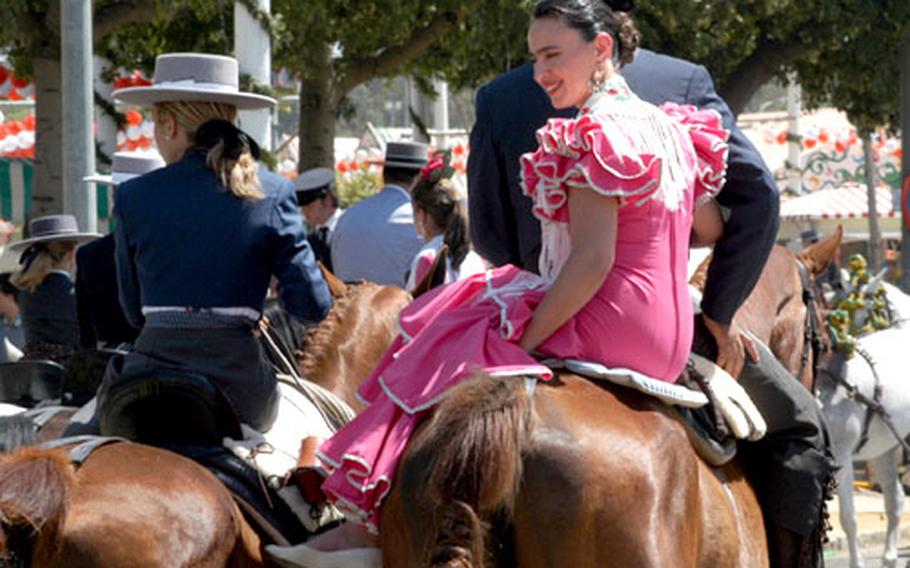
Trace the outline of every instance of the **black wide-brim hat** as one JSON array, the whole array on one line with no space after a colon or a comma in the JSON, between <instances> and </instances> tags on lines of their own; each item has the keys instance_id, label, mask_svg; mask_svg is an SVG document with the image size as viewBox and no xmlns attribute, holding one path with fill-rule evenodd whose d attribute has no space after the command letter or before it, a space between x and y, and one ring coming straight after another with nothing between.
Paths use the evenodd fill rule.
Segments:
<instances>
[{"instance_id":1,"label":"black wide-brim hat","mask_svg":"<svg viewBox=\"0 0 910 568\"><path fill-rule=\"evenodd\" d=\"M32 219L29 223L29 237L9 244L8 249L12 251L23 251L31 245L47 242L71 242L80 243L90 241L101 237L103 235L96 233L79 231L76 219L71 215L50 215Z\"/></svg>"}]
</instances>

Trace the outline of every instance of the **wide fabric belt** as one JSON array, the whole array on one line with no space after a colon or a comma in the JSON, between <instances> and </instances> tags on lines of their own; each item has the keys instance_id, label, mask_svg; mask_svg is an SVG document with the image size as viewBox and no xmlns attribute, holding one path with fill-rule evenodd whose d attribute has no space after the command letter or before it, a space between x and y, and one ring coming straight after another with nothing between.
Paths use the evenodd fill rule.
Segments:
<instances>
[{"instance_id":1,"label":"wide fabric belt","mask_svg":"<svg viewBox=\"0 0 910 568\"><path fill-rule=\"evenodd\" d=\"M145 328L209 329L213 328L232 329L250 329L254 327L258 319L258 314L255 318L230 312L223 312L232 308L211 308L199 310L163 309L154 308L153 310L145 314ZM246 308L252 313L256 313L253 309Z\"/></svg>"}]
</instances>

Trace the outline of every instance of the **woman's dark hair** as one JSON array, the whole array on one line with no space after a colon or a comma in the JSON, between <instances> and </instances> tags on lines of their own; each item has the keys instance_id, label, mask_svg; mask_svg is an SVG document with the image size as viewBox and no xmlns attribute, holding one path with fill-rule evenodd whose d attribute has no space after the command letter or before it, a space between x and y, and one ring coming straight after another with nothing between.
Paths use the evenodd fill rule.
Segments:
<instances>
[{"instance_id":1,"label":"woman's dark hair","mask_svg":"<svg viewBox=\"0 0 910 568\"><path fill-rule=\"evenodd\" d=\"M533 14L534 19L553 17L560 17L570 27L580 31L583 37L588 41L593 41L599 33L608 33L614 40L613 62L619 67L632 62L634 54L640 43L640 34L628 13L614 10L603 0L541 0L536 4ZM633 6L633 2L619 3L614 1L612 5Z\"/></svg>"},{"instance_id":2,"label":"woman's dark hair","mask_svg":"<svg viewBox=\"0 0 910 568\"><path fill-rule=\"evenodd\" d=\"M412 198L414 206L426 212L433 220L436 225L445 230L443 239L448 248L452 268L457 270L467 255L470 249L470 243L468 219L464 201L460 196L458 191L451 179L445 177L435 180L427 179L421 176L412 191Z\"/></svg>"}]
</instances>

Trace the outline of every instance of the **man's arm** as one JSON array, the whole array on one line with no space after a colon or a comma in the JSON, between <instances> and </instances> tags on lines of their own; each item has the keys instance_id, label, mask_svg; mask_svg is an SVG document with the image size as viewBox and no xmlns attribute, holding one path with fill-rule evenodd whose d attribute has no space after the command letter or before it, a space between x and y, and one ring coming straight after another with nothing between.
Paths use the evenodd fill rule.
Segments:
<instances>
[{"instance_id":1,"label":"man's arm","mask_svg":"<svg viewBox=\"0 0 910 568\"><path fill-rule=\"evenodd\" d=\"M760 276L775 241L779 223L779 194L773 178L756 149L736 126L733 114L716 92L709 74L703 67L698 66L690 81L687 101L702 108L713 108L721 114L725 127L730 131L727 180L716 200L729 211L721 239L715 245L701 304L704 322L716 341L718 349L717 364L737 378L743 369L746 353L757 362L758 353L750 338L741 332L733 321L735 313L750 294Z\"/></svg>"},{"instance_id":2,"label":"man's arm","mask_svg":"<svg viewBox=\"0 0 910 568\"><path fill-rule=\"evenodd\" d=\"M141 310L141 298L139 281L134 259L134 251L129 242L125 226L126 223L122 215L123 208L121 199L124 193L124 188L120 187L115 193L115 206L113 215L115 224L115 261L118 284L119 300L125 316L130 325L138 329L142 329L144 322L144 317Z\"/></svg>"},{"instance_id":3,"label":"man's arm","mask_svg":"<svg viewBox=\"0 0 910 568\"><path fill-rule=\"evenodd\" d=\"M729 211L729 217L725 222L723 235L715 246L702 302L702 310L713 320L722 324L730 324L735 313L754 288L776 239L779 222L779 193L773 177L757 150L735 124L735 118L727 105L716 92L709 74L703 67L699 66L690 83L688 102L702 108L713 108L722 114L724 125L730 132L727 180L716 200Z\"/></svg>"},{"instance_id":4,"label":"man's arm","mask_svg":"<svg viewBox=\"0 0 910 568\"><path fill-rule=\"evenodd\" d=\"M468 184L468 199L471 234L474 247L480 255L493 264L498 266L510 263L520 265L521 260L517 237L517 227L509 196L509 187L502 156L493 138L492 111L486 101L485 88L481 88L476 95L476 120L470 135L470 151L467 168Z\"/></svg>"}]
</instances>

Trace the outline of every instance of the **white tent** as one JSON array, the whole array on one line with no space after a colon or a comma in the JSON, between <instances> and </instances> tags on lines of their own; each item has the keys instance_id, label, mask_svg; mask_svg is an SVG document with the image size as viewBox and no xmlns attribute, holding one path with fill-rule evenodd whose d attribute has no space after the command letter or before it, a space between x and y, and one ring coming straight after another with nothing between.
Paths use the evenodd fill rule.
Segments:
<instances>
[{"instance_id":1,"label":"white tent","mask_svg":"<svg viewBox=\"0 0 910 568\"><path fill-rule=\"evenodd\" d=\"M846 238L852 240L863 240L868 238L868 206L866 186L861 184L847 184L837 188L820 190L810 194L781 202L780 215L781 222L778 238L782 240L799 238L800 232L806 229L813 228L823 235L831 234L839 224L844 227ZM876 191L876 209L883 238L900 238L900 222L901 216L899 208L895 209L895 199L892 188L878 187Z\"/></svg>"}]
</instances>

